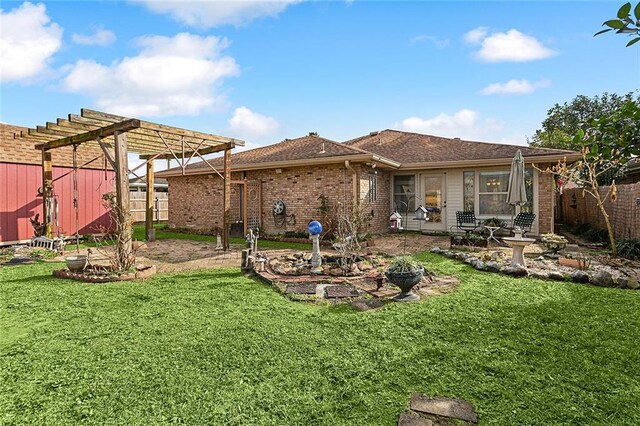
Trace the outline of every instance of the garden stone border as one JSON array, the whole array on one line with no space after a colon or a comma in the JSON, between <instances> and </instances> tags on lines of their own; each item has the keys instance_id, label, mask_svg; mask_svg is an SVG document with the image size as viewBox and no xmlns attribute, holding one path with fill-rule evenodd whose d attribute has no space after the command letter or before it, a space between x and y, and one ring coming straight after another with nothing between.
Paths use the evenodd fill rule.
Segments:
<instances>
[{"instance_id":1,"label":"garden stone border","mask_svg":"<svg viewBox=\"0 0 640 426\"><path fill-rule=\"evenodd\" d=\"M156 274L157 270L155 264L150 266L140 266L136 272L132 272L116 276L100 275L94 275L86 273L76 273L66 269L54 270L52 274L55 278L70 279L83 282L94 283L103 283L112 282L129 281L149 278L150 277Z\"/></svg>"},{"instance_id":2,"label":"garden stone border","mask_svg":"<svg viewBox=\"0 0 640 426\"><path fill-rule=\"evenodd\" d=\"M529 272L526 268L515 266L502 266L497 262L493 260L488 262L483 261L477 257L467 253L450 249L446 250L438 247L434 247L430 251L448 258L461 261L468 264L477 270L486 272L499 273L516 277L524 277L528 276L534 278L551 281L567 281L584 284L591 284L597 286L615 288L636 290L640 289L640 284L635 276L623 276L615 280L608 271L597 271L591 274L581 270L577 270L573 272L566 277L562 274L556 271L552 271L547 273Z\"/></svg>"}]
</instances>

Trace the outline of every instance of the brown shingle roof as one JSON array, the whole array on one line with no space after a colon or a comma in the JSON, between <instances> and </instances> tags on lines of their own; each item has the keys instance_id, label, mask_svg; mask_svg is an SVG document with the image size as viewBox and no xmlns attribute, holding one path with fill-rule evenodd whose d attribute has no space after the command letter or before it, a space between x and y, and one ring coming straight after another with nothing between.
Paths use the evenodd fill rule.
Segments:
<instances>
[{"instance_id":1,"label":"brown shingle roof","mask_svg":"<svg viewBox=\"0 0 640 426\"><path fill-rule=\"evenodd\" d=\"M348 146L365 150L403 164L428 163L440 163L488 159L513 158L517 150L520 149L524 157L548 156L553 155L558 156L576 154L574 151L542 148L462 140L387 129L380 132L376 132L343 143Z\"/></svg>"},{"instance_id":2,"label":"brown shingle roof","mask_svg":"<svg viewBox=\"0 0 640 426\"><path fill-rule=\"evenodd\" d=\"M234 170L240 170L248 166L271 163L286 163L298 160L320 160L335 157L342 157L372 155L368 152L317 136L305 136L294 139L287 139L279 143L232 154L231 164ZM207 164L201 161L186 166L188 172L203 170L212 171ZM222 158L218 157L208 161L215 167L223 167ZM181 170L179 167L158 173L157 176Z\"/></svg>"}]
</instances>

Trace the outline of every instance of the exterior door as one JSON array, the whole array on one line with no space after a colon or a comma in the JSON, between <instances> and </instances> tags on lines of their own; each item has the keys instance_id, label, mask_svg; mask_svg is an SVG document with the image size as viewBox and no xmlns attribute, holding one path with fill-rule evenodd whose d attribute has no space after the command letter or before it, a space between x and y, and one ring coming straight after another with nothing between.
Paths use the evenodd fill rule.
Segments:
<instances>
[{"instance_id":1,"label":"exterior door","mask_svg":"<svg viewBox=\"0 0 640 426\"><path fill-rule=\"evenodd\" d=\"M446 230L446 174L428 174L423 176L422 180L423 198L423 205L427 211L427 216L429 220L422 224L420 228L427 230Z\"/></svg>"}]
</instances>

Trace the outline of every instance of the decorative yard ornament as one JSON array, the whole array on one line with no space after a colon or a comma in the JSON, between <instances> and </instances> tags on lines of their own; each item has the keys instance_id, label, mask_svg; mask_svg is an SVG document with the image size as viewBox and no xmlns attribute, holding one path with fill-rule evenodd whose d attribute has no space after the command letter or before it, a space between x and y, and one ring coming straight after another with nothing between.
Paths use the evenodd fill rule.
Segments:
<instances>
[{"instance_id":1,"label":"decorative yard ornament","mask_svg":"<svg viewBox=\"0 0 640 426\"><path fill-rule=\"evenodd\" d=\"M396 210L390 217L390 227L391 231L399 231L403 229L402 226L402 216Z\"/></svg>"},{"instance_id":2,"label":"decorative yard ornament","mask_svg":"<svg viewBox=\"0 0 640 426\"><path fill-rule=\"evenodd\" d=\"M320 267L322 263L322 260L319 247L319 237L322 232L322 226L320 222L315 220L313 220L308 223L307 228L313 245L312 249L312 253L311 264L312 268L310 272L313 274L321 274L322 270Z\"/></svg>"},{"instance_id":3,"label":"decorative yard ornament","mask_svg":"<svg viewBox=\"0 0 640 426\"><path fill-rule=\"evenodd\" d=\"M427 214L428 212L426 208L421 205L415 210L415 215L414 219L417 220L422 220L427 221L428 219Z\"/></svg>"}]
</instances>

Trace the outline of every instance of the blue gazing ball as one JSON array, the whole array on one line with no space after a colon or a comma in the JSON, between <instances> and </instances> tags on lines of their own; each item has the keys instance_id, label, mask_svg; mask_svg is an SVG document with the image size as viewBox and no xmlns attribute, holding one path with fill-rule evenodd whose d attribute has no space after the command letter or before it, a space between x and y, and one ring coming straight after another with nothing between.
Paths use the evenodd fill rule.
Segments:
<instances>
[{"instance_id":1,"label":"blue gazing ball","mask_svg":"<svg viewBox=\"0 0 640 426\"><path fill-rule=\"evenodd\" d=\"M322 227L321 223L315 220L313 220L308 224L307 228L308 232L312 235L317 235L321 234L323 228Z\"/></svg>"}]
</instances>

